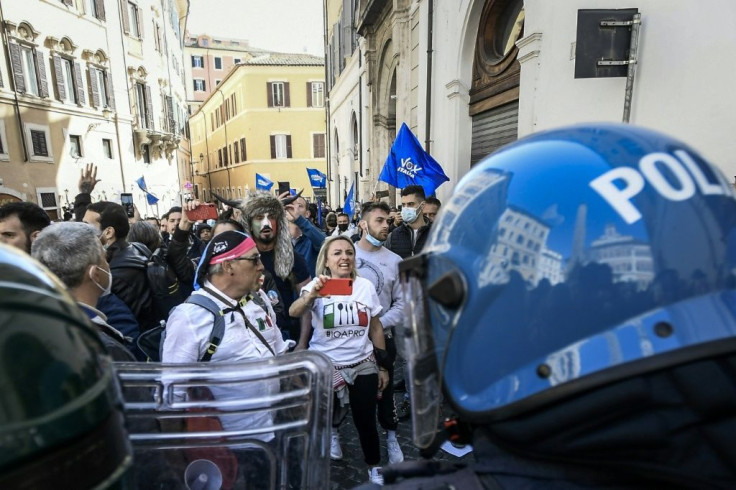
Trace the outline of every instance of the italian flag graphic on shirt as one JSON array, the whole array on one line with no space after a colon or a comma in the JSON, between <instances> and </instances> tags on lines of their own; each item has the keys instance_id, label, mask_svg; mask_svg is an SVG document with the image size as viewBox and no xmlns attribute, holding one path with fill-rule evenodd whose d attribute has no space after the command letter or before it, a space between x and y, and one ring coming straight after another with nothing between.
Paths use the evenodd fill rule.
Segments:
<instances>
[{"instance_id":1,"label":"italian flag graphic on shirt","mask_svg":"<svg viewBox=\"0 0 736 490\"><path fill-rule=\"evenodd\" d=\"M336 327L353 326L368 327L368 315L366 306L356 302L337 302L324 305L323 312L323 328L328 329L332 329Z\"/></svg>"},{"instance_id":2,"label":"italian flag graphic on shirt","mask_svg":"<svg viewBox=\"0 0 736 490\"><path fill-rule=\"evenodd\" d=\"M325 329L331 329L335 327L334 308L334 304L327 304L324 308L323 313L324 319L323 323Z\"/></svg>"}]
</instances>

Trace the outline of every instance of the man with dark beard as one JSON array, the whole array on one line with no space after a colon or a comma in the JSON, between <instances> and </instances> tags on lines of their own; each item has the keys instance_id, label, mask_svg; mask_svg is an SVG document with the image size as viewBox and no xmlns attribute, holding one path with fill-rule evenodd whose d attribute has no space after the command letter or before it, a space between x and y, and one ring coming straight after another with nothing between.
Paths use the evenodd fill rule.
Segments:
<instances>
[{"instance_id":1,"label":"man with dark beard","mask_svg":"<svg viewBox=\"0 0 736 490\"><path fill-rule=\"evenodd\" d=\"M31 251L31 244L41 230L50 224L50 219L46 212L36 204L28 202L13 202L0 206L0 242L13 246L24 251L29 255Z\"/></svg>"},{"instance_id":2,"label":"man with dark beard","mask_svg":"<svg viewBox=\"0 0 736 490\"><path fill-rule=\"evenodd\" d=\"M299 342L303 332L309 332L311 327L309 318L303 317L299 320L289 317L286 313L300 291L311 279L306 262L302 256L294 252L284 207L279 199L266 193L258 193L244 200L241 206L242 214L240 218L246 233L254 239L266 270L272 275L284 305L284 313L278 316L277 323L282 330L289 333L289 338ZM306 348L307 338L301 338L302 342L297 348Z\"/></svg>"}]
</instances>

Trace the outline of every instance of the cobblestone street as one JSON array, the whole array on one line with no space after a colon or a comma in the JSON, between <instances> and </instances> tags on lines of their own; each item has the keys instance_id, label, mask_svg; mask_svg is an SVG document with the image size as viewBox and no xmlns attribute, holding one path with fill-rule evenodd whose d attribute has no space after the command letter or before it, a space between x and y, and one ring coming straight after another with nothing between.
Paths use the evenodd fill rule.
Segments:
<instances>
[{"instance_id":1,"label":"cobblestone street","mask_svg":"<svg viewBox=\"0 0 736 490\"><path fill-rule=\"evenodd\" d=\"M341 444L344 456L343 461L331 461L330 476L331 481L330 490L349 489L366 482L368 478L367 467L364 462L357 433L353 424L351 415L348 415L339 430ZM397 436L406 461L419 459L419 452L414 446L411 440L411 421L409 419L400 421ZM460 458L451 455L439 449L434 459L449 461L468 461L474 457L472 452ZM385 434L379 426L379 435L382 455L381 464L388 465ZM397 404L401 401L403 393L395 393Z\"/></svg>"}]
</instances>

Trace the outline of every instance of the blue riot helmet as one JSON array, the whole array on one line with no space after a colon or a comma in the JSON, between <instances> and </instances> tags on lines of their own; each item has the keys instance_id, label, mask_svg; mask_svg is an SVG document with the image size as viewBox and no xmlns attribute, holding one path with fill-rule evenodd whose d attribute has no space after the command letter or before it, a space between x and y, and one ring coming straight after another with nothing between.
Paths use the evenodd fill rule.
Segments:
<instances>
[{"instance_id":1,"label":"blue riot helmet","mask_svg":"<svg viewBox=\"0 0 736 490\"><path fill-rule=\"evenodd\" d=\"M436 220L422 254L402 262L400 268L407 304L407 324L397 332L398 345L409 364L415 445L426 449L435 437L441 393L463 420L481 424L493 423L615 381L736 350L736 296L734 274L736 263L736 201L733 188L720 172L686 144L656 132L625 125L597 123L538 133L505 147L480 162L461 181Z\"/></svg>"},{"instance_id":2,"label":"blue riot helmet","mask_svg":"<svg viewBox=\"0 0 736 490\"><path fill-rule=\"evenodd\" d=\"M121 396L110 358L97 334L60 281L44 267L29 256L0 243L0 389L2 396L0 407L0 488L130 488L128 482L132 453L124 426Z\"/></svg>"}]
</instances>

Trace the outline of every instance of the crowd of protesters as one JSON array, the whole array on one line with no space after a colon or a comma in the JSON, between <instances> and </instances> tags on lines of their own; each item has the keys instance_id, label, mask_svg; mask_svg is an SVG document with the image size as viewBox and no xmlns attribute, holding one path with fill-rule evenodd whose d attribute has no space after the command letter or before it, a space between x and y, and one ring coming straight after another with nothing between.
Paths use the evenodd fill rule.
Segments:
<instances>
[{"instance_id":1,"label":"crowd of protesters","mask_svg":"<svg viewBox=\"0 0 736 490\"><path fill-rule=\"evenodd\" d=\"M201 204L196 199L171 208L162 217L143 217L112 201L92 201L91 194L97 182L95 165L89 165L81 172L73 215L65 213L66 222L52 223L45 211L31 202L16 202L0 206L0 241L29 253L58 276L103 338L113 358L120 361L151 360L135 343L140 334L165 323L167 333L162 348L163 362L226 361L267 358L292 350L313 349L324 353L334 362L335 376L332 459L342 459L337 430L350 404L371 480L378 483L381 477L376 468L380 462L376 416L387 433L390 463L404 460L396 438L398 419L391 389L383 400L381 394L393 382L395 347L391 338L402 303L397 289L398 261L420 251L440 202L424 196L423 188L411 185L402 191L402 206L396 209L377 201L367 202L355 216L309 202L304 197L258 193L223 208L216 219L191 221L187 214ZM353 278L353 291L346 295L321 296L318 292L330 277ZM215 308L227 313L223 341L209 353L213 315L206 310Z\"/></svg>"}]
</instances>

